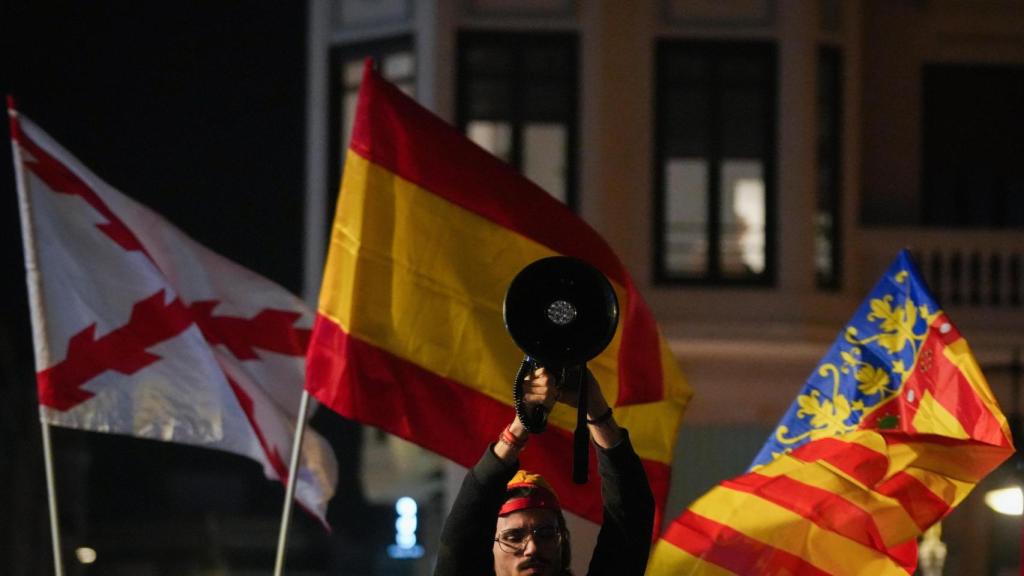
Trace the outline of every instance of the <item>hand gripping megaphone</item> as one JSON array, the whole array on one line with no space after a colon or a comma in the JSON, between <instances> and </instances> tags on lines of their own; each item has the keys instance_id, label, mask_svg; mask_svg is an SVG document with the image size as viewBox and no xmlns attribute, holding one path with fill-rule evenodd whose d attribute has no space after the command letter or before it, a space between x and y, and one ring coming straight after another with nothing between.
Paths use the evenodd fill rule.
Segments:
<instances>
[{"instance_id":1,"label":"hand gripping megaphone","mask_svg":"<svg viewBox=\"0 0 1024 576\"><path fill-rule=\"evenodd\" d=\"M582 260L565 256L538 259L520 271L510 284L505 295L503 310L505 326L513 340L526 355L516 379L513 395L518 416L529 432L541 432L546 425L547 415L542 406L528 412L522 401L522 380L535 366L542 366L564 386L578 388L578 409L573 452L573 481L580 484L587 481L587 469L589 433L586 426L587 402L587 386L582 385L587 361L601 353L614 337L618 320L618 301L610 283L602 273Z\"/></svg>"}]
</instances>

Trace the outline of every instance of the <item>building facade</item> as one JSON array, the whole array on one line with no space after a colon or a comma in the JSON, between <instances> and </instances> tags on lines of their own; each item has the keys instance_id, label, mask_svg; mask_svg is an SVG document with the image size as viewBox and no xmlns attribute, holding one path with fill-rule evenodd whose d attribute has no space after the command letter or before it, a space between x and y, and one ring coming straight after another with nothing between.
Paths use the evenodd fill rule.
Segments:
<instances>
[{"instance_id":1,"label":"building facade","mask_svg":"<svg viewBox=\"0 0 1024 576\"><path fill-rule=\"evenodd\" d=\"M632 272L695 391L680 440L668 518L724 476L741 473L835 336L900 249L910 248L941 304L967 337L1006 413L1016 412L1014 355L1024 342L1024 173L1015 167L1024 159L1024 5L1011 0L633 0L422 0L312 0L310 4L307 147L307 295L315 295L331 213L363 58L373 57L383 75L564 202L600 232ZM944 524L949 551L946 573L979 573L967 567L987 566L990 574L1017 562L1003 557L1005 520L994 518L975 493ZM422 456L423 469L444 468L449 479L428 489L450 494L459 472ZM385 454L411 448L379 437L367 448ZM393 498L385 482L374 482L382 498Z\"/></svg>"}]
</instances>

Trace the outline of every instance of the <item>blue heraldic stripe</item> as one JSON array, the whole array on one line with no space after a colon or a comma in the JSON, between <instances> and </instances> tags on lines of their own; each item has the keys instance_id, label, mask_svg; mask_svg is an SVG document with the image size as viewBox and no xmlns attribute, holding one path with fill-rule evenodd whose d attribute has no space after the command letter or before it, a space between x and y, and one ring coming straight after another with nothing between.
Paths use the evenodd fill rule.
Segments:
<instances>
[{"instance_id":1,"label":"blue heraldic stripe","mask_svg":"<svg viewBox=\"0 0 1024 576\"><path fill-rule=\"evenodd\" d=\"M941 312L907 250L902 250L895 260L858 309L851 320L841 331L829 350L806 381L798 396L751 464L752 470L817 438L839 436L856 429L864 417L884 402L898 395L903 383L913 367L931 322ZM880 429L894 428L898 422L884 417L877 423Z\"/></svg>"}]
</instances>

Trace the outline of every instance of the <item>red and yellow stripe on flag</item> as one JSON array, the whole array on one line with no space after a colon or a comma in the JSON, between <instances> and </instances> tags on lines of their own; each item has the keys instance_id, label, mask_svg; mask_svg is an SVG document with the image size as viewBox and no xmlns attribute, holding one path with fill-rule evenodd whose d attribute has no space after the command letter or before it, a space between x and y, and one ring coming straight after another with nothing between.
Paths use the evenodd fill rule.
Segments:
<instances>
[{"instance_id":1,"label":"red and yellow stripe on flag","mask_svg":"<svg viewBox=\"0 0 1024 576\"><path fill-rule=\"evenodd\" d=\"M914 573L917 562L916 538L960 503L980 480L1014 452L1008 425L964 338L934 301L905 250L864 302L813 373L747 473L716 486L671 523L655 547L648 569L648 575L794 574L877 575Z\"/></svg>"},{"instance_id":2,"label":"red and yellow stripe on flag","mask_svg":"<svg viewBox=\"0 0 1024 576\"><path fill-rule=\"evenodd\" d=\"M469 467L512 417L512 379L523 356L505 332L502 315L504 293L514 276L531 261L554 255L574 256L592 264L610 278L619 298L621 314L618 330L610 346L589 364L643 461L660 510L667 495L673 446L691 392L624 266L596 232L564 206L379 77L366 64L308 359L307 389L324 404L348 418L384 429ZM567 510L599 522L602 509L597 481L580 487L569 483L575 413L561 404L551 413L548 431L532 439L521 465L544 475L553 484ZM592 478L596 478L596 463L591 453Z\"/></svg>"}]
</instances>

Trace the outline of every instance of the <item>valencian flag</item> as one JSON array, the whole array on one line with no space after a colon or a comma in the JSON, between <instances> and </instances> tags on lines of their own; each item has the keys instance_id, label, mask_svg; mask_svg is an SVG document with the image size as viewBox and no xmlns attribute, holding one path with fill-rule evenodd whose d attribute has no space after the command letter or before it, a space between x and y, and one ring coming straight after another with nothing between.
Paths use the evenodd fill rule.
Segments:
<instances>
[{"instance_id":1,"label":"valencian flag","mask_svg":"<svg viewBox=\"0 0 1024 576\"><path fill-rule=\"evenodd\" d=\"M621 315L617 333L608 348L589 364L644 463L657 501L662 505L667 494L673 447L683 412L691 393L651 315L622 263L597 233L563 205L379 77L366 62L308 359L307 388L323 403L348 418L383 429L469 467L476 462L486 446L513 417L512 383L523 356L504 329L502 307L506 289L520 269L541 258L562 254L579 258L601 270L611 281L619 299ZM581 486L570 484L575 411L559 404L551 414L547 431L534 437L522 456L522 466L545 476L554 486L566 509L595 522L602 518L598 481ZM596 477L596 463L591 453L591 478Z\"/></svg>"},{"instance_id":2,"label":"valencian flag","mask_svg":"<svg viewBox=\"0 0 1024 576\"><path fill-rule=\"evenodd\" d=\"M41 418L52 425L221 449L259 461L269 478L285 481L304 379L305 357L313 314L302 301L277 285L203 247L155 213L107 185L25 117L19 117L9 99L10 126L15 152ZM297 501L322 521L336 482L336 461L324 438L312 432L305 436L296 489Z\"/></svg>"},{"instance_id":3,"label":"valencian flag","mask_svg":"<svg viewBox=\"0 0 1024 576\"><path fill-rule=\"evenodd\" d=\"M912 574L917 564L916 538L954 509L982 478L1014 452L1008 425L964 338L931 296L906 251L902 252L838 337L746 473L712 489L669 525L652 554L648 575L723 574Z\"/></svg>"}]
</instances>

